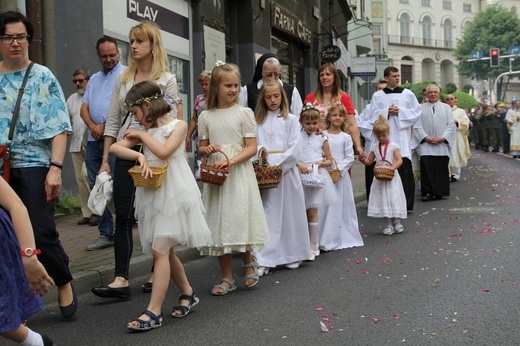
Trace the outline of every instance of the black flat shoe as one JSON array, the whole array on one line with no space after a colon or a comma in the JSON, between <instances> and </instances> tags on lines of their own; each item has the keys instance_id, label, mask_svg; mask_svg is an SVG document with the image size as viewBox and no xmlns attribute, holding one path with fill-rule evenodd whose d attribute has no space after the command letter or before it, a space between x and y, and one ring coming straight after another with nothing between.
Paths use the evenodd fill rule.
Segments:
<instances>
[{"instance_id":1,"label":"black flat shoe","mask_svg":"<svg viewBox=\"0 0 520 346\"><path fill-rule=\"evenodd\" d=\"M422 201L426 201L424 202L430 201L432 200L432 196L429 194L424 194L426 195L422 196Z\"/></svg>"},{"instance_id":2,"label":"black flat shoe","mask_svg":"<svg viewBox=\"0 0 520 346\"><path fill-rule=\"evenodd\" d=\"M142 288L142 292L145 293L150 293L152 292L153 284L154 283L149 282L145 282L147 283L143 284L141 288Z\"/></svg>"},{"instance_id":3,"label":"black flat shoe","mask_svg":"<svg viewBox=\"0 0 520 346\"><path fill-rule=\"evenodd\" d=\"M126 299L130 298L131 294L131 291L129 286L117 288L112 288L108 286L98 286L100 287L95 287L91 289L91 292L97 296L104 298L111 298Z\"/></svg>"},{"instance_id":4,"label":"black flat shoe","mask_svg":"<svg viewBox=\"0 0 520 346\"><path fill-rule=\"evenodd\" d=\"M62 317L67 319L72 317L76 313L78 306L78 300L73 283L71 281L70 284L72 291L73 296L73 300L71 304L67 306L59 306Z\"/></svg>"}]
</instances>

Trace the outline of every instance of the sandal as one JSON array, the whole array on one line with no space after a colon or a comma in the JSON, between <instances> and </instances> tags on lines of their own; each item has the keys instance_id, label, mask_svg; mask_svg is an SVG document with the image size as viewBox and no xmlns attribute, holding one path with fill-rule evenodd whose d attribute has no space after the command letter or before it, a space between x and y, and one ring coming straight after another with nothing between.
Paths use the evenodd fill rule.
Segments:
<instances>
[{"instance_id":1,"label":"sandal","mask_svg":"<svg viewBox=\"0 0 520 346\"><path fill-rule=\"evenodd\" d=\"M138 319L131 321L133 322L137 322L138 324L137 326L133 325L128 325L127 328L134 331L146 331L157 328L161 327L162 323L163 313L161 312L160 314L156 315L147 309L143 314L148 316L150 318L147 320Z\"/></svg>"},{"instance_id":2,"label":"sandal","mask_svg":"<svg viewBox=\"0 0 520 346\"><path fill-rule=\"evenodd\" d=\"M218 296L222 296L227 294L232 291L236 290L237 288L235 285L234 280L231 280L226 278L222 278L219 284L214 286L213 285L212 295ZM222 290L222 293L217 293L213 291L214 289L218 289ZM227 283L230 287L229 287L222 285L222 281L223 282Z\"/></svg>"},{"instance_id":3,"label":"sandal","mask_svg":"<svg viewBox=\"0 0 520 346\"><path fill-rule=\"evenodd\" d=\"M260 276L259 275L258 268L258 264L255 259L251 262L246 264L243 264L243 267L246 268L252 268L254 269L254 273L247 275L245 275L245 283L249 280L255 279L255 282L249 285L245 284L246 288L251 288L256 285L259 281Z\"/></svg>"},{"instance_id":4,"label":"sandal","mask_svg":"<svg viewBox=\"0 0 520 346\"><path fill-rule=\"evenodd\" d=\"M395 233L402 233L404 230L404 228L402 224L400 223L395 223L393 227L394 227Z\"/></svg>"},{"instance_id":5,"label":"sandal","mask_svg":"<svg viewBox=\"0 0 520 346\"><path fill-rule=\"evenodd\" d=\"M191 295L187 295L181 294L178 299L179 301L179 305L173 307L171 312L172 316L172 317L177 318L183 317L185 316L190 312L191 308L199 303L199 298L195 296L195 292L193 290ZM180 305L181 301L182 300L186 300L189 302L188 306L182 305ZM180 311L180 315L175 314L176 311Z\"/></svg>"},{"instance_id":6,"label":"sandal","mask_svg":"<svg viewBox=\"0 0 520 346\"><path fill-rule=\"evenodd\" d=\"M394 228L391 226L388 225L384 228L383 233L385 235L390 235L394 234Z\"/></svg>"}]
</instances>

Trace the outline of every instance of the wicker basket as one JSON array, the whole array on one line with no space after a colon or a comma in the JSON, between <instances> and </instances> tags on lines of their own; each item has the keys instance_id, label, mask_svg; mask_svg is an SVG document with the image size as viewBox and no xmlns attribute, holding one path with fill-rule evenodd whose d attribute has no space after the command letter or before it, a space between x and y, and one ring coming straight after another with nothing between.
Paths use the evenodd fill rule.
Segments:
<instances>
[{"instance_id":1,"label":"wicker basket","mask_svg":"<svg viewBox=\"0 0 520 346\"><path fill-rule=\"evenodd\" d=\"M394 176L394 171L388 168L392 165L389 161L385 160L381 160L376 163L376 165L374 168L374 176L377 180L388 181L392 180Z\"/></svg>"},{"instance_id":2,"label":"wicker basket","mask_svg":"<svg viewBox=\"0 0 520 346\"><path fill-rule=\"evenodd\" d=\"M333 159L334 165L335 168L332 168L328 170L328 171L333 182L336 183L340 180L341 175L341 171L337 168L337 163L335 159Z\"/></svg>"},{"instance_id":3,"label":"wicker basket","mask_svg":"<svg viewBox=\"0 0 520 346\"><path fill-rule=\"evenodd\" d=\"M203 156L200 166L200 180L205 183L220 186L224 183L229 173L229 158L224 152L220 151L219 152L224 155L226 159L228 164L226 168L220 169L214 167L206 164L206 160L210 156L208 155Z\"/></svg>"},{"instance_id":4,"label":"wicker basket","mask_svg":"<svg viewBox=\"0 0 520 346\"><path fill-rule=\"evenodd\" d=\"M134 183L134 187L155 188L160 187L163 181L165 174L167 170L167 163L162 167L150 167L154 175L145 179L142 175L141 165L136 165L129 169L128 171L132 178Z\"/></svg>"},{"instance_id":5,"label":"wicker basket","mask_svg":"<svg viewBox=\"0 0 520 346\"><path fill-rule=\"evenodd\" d=\"M258 160L254 161L253 164L257 180L258 186L261 189L276 188L280 181L282 173L282 167L278 165L279 166L270 166L264 158L263 156L266 150L263 146L258 153Z\"/></svg>"}]
</instances>

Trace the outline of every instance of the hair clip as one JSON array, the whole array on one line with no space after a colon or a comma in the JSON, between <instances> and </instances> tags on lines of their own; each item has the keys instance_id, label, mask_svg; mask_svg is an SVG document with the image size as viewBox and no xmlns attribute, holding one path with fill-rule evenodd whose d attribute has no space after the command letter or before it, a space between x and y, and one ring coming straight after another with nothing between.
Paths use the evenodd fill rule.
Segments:
<instances>
[{"instance_id":1,"label":"hair clip","mask_svg":"<svg viewBox=\"0 0 520 346\"><path fill-rule=\"evenodd\" d=\"M126 103L125 104L126 107L139 106L146 100L149 101L155 100L161 97L163 97L163 95L161 95L157 93L157 94L152 95L152 96L140 98L132 102Z\"/></svg>"},{"instance_id":2,"label":"hair clip","mask_svg":"<svg viewBox=\"0 0 520 346\"><path fill-rule=\"evenodd\" d=\"M313 106L312 103L306 103L302 108L301 113L302 113L309 110L313 110L319 113L318 109Z\"/></svg>"},{"instance_id":3,"label":"hair clip","mask_svg":"<svg viewBox=\"0 0 520 346\"><path fill-rule=\"evenodd\" d=\"M226 65L224 64L226 63L221 60L217 60L215 64L215 66L219 66Z\"/></svg>"}]
</instances>

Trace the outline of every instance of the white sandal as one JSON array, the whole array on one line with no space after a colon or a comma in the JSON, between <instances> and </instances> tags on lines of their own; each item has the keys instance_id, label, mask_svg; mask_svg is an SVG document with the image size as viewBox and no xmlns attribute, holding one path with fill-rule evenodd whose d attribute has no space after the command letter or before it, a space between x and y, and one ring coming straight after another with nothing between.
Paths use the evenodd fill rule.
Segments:
<instances>
[{"instance_id":1,"label":"white sandal","mask_svg":"<svg viewBox=\"0 0 520 346\"><path fill-rule=\"evenodd\" d=\"M391 226L386 226L383 231L383 234L386 235L392 235L394 232L394 228Z\"/></svg>"},{"instance_id":2,"label":"white sandal","mask_svg":"<svg viewBox=\"0 0 520 346\"><path fill-rule=\"evenodd\" d=\"M221 282L217 285L213 286L212 293L212 295L218 296L222 296L227 294L232 291L236 290L237 288L235 285L234 280L232 280L225 278L223 278L219 281ZM213 289L218 289L222 290L222 293L217 293L213 291ZM222 282L226 282L230 287L229 287L222 285Z\"/></svg>"},{"instance_id":3,"label":"white sandal","mask_svg":"<svg viewBox=\"0 0 520 346\"><path fill-rule=\"evenodd\" d=\"M402 233L404 230L404 228L402 224L401 223L397 223L393 226L396 234L397 233Z\"/></svg>"},{"instance_id":4,"label":"white sandal","mask_svg":"<svg viewBox=\"0 0 520 346\"><path fill-rule=\"evenodd\" d=\"M255 282L249 285L245 284L246 288L251 288L256 285L259 281L260 276L259 273L258 268L258 264L255 259L251 262L246 264L243 264L243 268L252 268L254 269L254 273L247 275L245 275L245 279L244 283L245 283L249 280L255 280Z\"/></svg>"}]
</instances>

